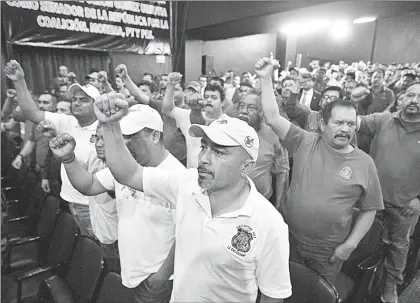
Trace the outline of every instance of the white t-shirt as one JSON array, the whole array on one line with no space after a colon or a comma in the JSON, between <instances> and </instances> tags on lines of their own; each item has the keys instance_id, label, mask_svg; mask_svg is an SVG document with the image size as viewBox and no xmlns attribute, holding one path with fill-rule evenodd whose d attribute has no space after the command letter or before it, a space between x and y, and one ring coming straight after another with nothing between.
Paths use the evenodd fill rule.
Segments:
<instances>
[{"instance_id":1,"label":"white t-shirt","mask_svg":"<svg viewBox=\"0 0 420 303\"><path fill-rule=\"evenodd\" d=\"M241 209L212 218L209 198L198 186L198 174L196 169L190 169L185 173L181 174L168 172L157 168L145 168L143 174L143 184L144 192L148 195L176 204L176 243L174 281L171 302L256 302L258 287L264 295L274 298L288 298L291 294L291 286L289 272L289 253L288 228L280 214L256 189L252 181L248 178L251 189L248 197Z\"/></svg>"},{"instance_id":2,"label":"white t-shirt","mask_svg":"<svg viewBox=\"0 0 420 303\"><path fill-rule=\"evenodd\" d=\"M157 272L167 257L175 239L175 206L168 201L149 196L141 192L116 182L109 169L104 169L96 174L97 178L102 185L109 190L115 190L118 216L118 243L120 256L122 281L123 285L129 288L136 287L151 274ZM164 171L181 171L185 173L186 169L176 158L169 154L165 160L157 166Z\"/></svg>"},{"instance_id":3,"label":"white t-shirt","mask_svg":"<svg viewBox=\"0 0 420 303\"><path fill-rule=\"evenodd\" d=\"M95 144L91 140L92 135L96 134L98 122L97 120L89 126L83 127L80 126L77 120L74 116L45 112L45 120L49 120L53 122L57 129L61 133L67 133L75 138L76 144L75 151L74 151L76 158L87 171L89 166L87 162L95 159L90 156L95 150ZM60 196L66 201L85 205L89 205L89 197L83 195L72 186L69 180L63 164L61 166L61 174L62 184Z\"/></svg>"}]
</instances>

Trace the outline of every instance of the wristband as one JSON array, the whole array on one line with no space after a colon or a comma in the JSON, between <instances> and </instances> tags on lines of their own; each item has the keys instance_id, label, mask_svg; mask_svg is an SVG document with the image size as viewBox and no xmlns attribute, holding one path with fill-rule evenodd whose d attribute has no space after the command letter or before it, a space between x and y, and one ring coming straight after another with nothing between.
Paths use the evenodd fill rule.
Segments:
<instances>
[{"instance_id":1,"label":"wristband","mask_svg":"<svg viewBox=\"0 0 420 303\"><path fill-rule=\"evenodd\" d=\"M65 159L62 158L61 161L63 164L67 164L71 163L75 160L75 156L74 151L71 156L69 157L71 158Z\"/></svg>"}]
</instances>

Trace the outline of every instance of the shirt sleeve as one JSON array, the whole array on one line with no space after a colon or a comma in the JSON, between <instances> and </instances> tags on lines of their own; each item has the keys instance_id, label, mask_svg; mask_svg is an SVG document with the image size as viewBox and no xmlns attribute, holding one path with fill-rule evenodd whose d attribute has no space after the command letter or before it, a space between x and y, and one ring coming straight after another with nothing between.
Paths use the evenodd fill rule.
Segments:
<instances>
[{"instance_id":1,"label":"shirt sleeve","mask_svg":"<svg viewBox=\"0 0 420 303\"><path fill-rule=\"evenodd\" d=\"M174 205L176 205L179 188L179 175L174 174L162 169L150 167L145 167L143 171L143 191L146 196L151 196L161 200L166 201Z\"/></svg>"},{"instance_id":2,"label":"shirt sleeve","mask_svg":"<svg viewBox=\"0 0 420 303\"><path fill-rule=\"evenodd\" d=\"M115 190L115 180L112 174L109 169L110 168L106 168L96 173L95 175L98 180L102 185L104 187L108 190Z\"/></svg>"},{"instance_id":3,"label":"shirt sleeve","mask_svg":"<svg viewBox=\"0 0 420 303\"><path fill-rule=\"evenodd\" d=\"M313 137L318 135L316 134L310 133L293 124L291 124L290 128L285 138L282 142L283 145L287 150L290 155L293 155L299 148L302 144L308 143L311 139Z\"/></svg>"},{"instance_id":4,"label":"shirt sleeve","mask_svg":"<svg viewBox=\"0 0 420 303\"><path fill-rule=\"evenodd\" d=\"M275 174L285 173L289 171L289 159L287 149L280 144L280 142L276 142L275 147L275 153L274 164L272 169L272 173Z\"/></svg>"},{"instance_id":5,"label":"shirt sleeve","mask_svg":"<svg viewBox=\"0 0 420 303\"><path fill-rule=\"evenodd\" d=\"M375 113L365 116L359 116L360 122L358 132L366 134L373 136L377 131L379 128L380 122L384 114L385 113Z\"/></svg>"},{"instance_id":6,"label":"shirt sleeve","mask_svg":"<svg viewBox=\"0 0 420 303\"><path fill-rule=\"evenodd\" d=\"M177 124L185 137L189 136L189 129L191 125L190 118L190 110L177 107L176 106L173 110L174 112L174 116Z\"/></svg>"},{"instance_id":7,"label":"shirt sleeve","mask_svg":"<svg viewBox=\"0 0 420 303\"><path fill-rule=\"evenodd\" d=\"M45 120L48 120L52 122L56 127L59 132L66 132L66 130L70 127L68 126L74 125L73 121L70 121L76 118L75 117L66 115L48 112L45 112Z\"/></svg>"},{"instance_id":8,"label":"shirt sleeve","mask_svg":"<svg viewBox=\"0 0 420 303\"><path fill-rule=\"evenodd\" d=\"M296 121L302 128L304 128L310 112L310 108L307 107L302 105L299 101L299 96L296 94L291 94L289 98L287 100L285 106L286 113L288 117L292 120Z\"/></svg>"},{"instance_id":9,"label":"shirt sleeve","mask_svg":"<svg viewBox=\"0 0 420 303\"><path fill-rule=\"evenodd\" d=\"M367 187L364 193L358 203L358 207L361 211L365 211L380 210L384 209L383 197L382 194L381 187L376 167L372 159L369 156L368 170L367 183Z\"/></svg>"},{"instance_id":10,"label":"shirt sleeve","mask_svg":"<svg viewBox=\"0 0 420 303\"><path fill-rule=\"evenodd\" d=\"M276 238L266 245L265 246L257 260L256 272L257 284L261 292L265 295L272 298L287 298L292 294L292 290L289 271L289 250L288 233L286 227L286 231L281 233L283 234Z\"/></svg>"}]
</instances>

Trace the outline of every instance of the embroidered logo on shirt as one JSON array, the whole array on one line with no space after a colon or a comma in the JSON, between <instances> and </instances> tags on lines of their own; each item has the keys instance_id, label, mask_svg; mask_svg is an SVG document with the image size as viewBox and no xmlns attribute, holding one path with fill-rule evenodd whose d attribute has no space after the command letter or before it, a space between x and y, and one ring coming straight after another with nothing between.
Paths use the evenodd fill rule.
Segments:
<instances>
[{"instance_id":1,"label":"embroidered logo on shirt","mask_svg":"<svg viewBox=\"0 0 420 303\"><path fill-rule=\"evenodd\" d=\"M226 124L229 122L225 119L222 119L214 121L219 124Z\"/></svg>"},{"instance_id":2,"label":"embroidered logo on shirt","mask_svg":"<svg viewBox=\"0 0 420 303\"><path fill-rule=\"evenodd\" d=\"M253 140L250 136L246 136L248 137L245 137L244 142L247 147L250 148L254 145L253 144L254 138Z\"/></svg>"},{"instance_id":3,"label":"embroidered logo on shirt","mask_svg":"<svg viewBox=\"0 0 420 303\"><path fill-rule=\"evenodd\" d=\"M348 181L351 180L352 174L352 169L349 167L345 167L339 172L339 176L343 179Z\"/></svg>"},{"instance_id":4,"label":"embroidered logo on shirt","mask_svg":"<svg viewBox=\"0 0 420 303\"><path fill-rule=\"evenodd\" d=\"M251 241L256 238L256 235L252 228L248 225L241 225L237 226L237 234L234 235L231 240L231 245L228 245L227 249L235 253L240 256L244 257L246 253L250 250L251 246Z\"/></svg>"}]
</instances>

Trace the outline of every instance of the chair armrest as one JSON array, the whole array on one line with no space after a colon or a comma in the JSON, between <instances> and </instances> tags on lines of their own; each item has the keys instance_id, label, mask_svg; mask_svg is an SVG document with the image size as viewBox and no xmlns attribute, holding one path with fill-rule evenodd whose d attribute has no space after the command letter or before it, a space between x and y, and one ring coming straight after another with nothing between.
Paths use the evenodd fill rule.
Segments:
<instances>
[{"instance_id":1,"label":"chair armrest","mask_svg":"<svg viewBox=\"0 0 420 303\"><path fill-rule=\"evenodd\" d=\"M16 241L9 243L10 244L10 248L14 248L13 247L27 244L40 241L44 238L45 238L45 235L39 235L41 236L27 237L19 239Z\"/></svg>"},{"instance_id":2,"label":"chair armrest","mask_svg":"<svg viewBox=\"0 0 420 303\"><path fill-rule=\"evenodd\" d=\"M14 278L18 282L22 282L22 281L33 277L47 272L55 270L59 266L52 267L54 266L48 266L44 267L41 267L33 269L22 274Z\"/></svg>"},{"instance_id":3,"label":"chair armrest","mask_svg":"<svg viewBox=\"0 0 420 303\"><path fill-rule=\"evenodd\" d=\"M16 217L8 220L9 225L11 223L13 223L27 220L31 217L27 216L23 216L19 217Z\"/></svg>"}]
</instances>

